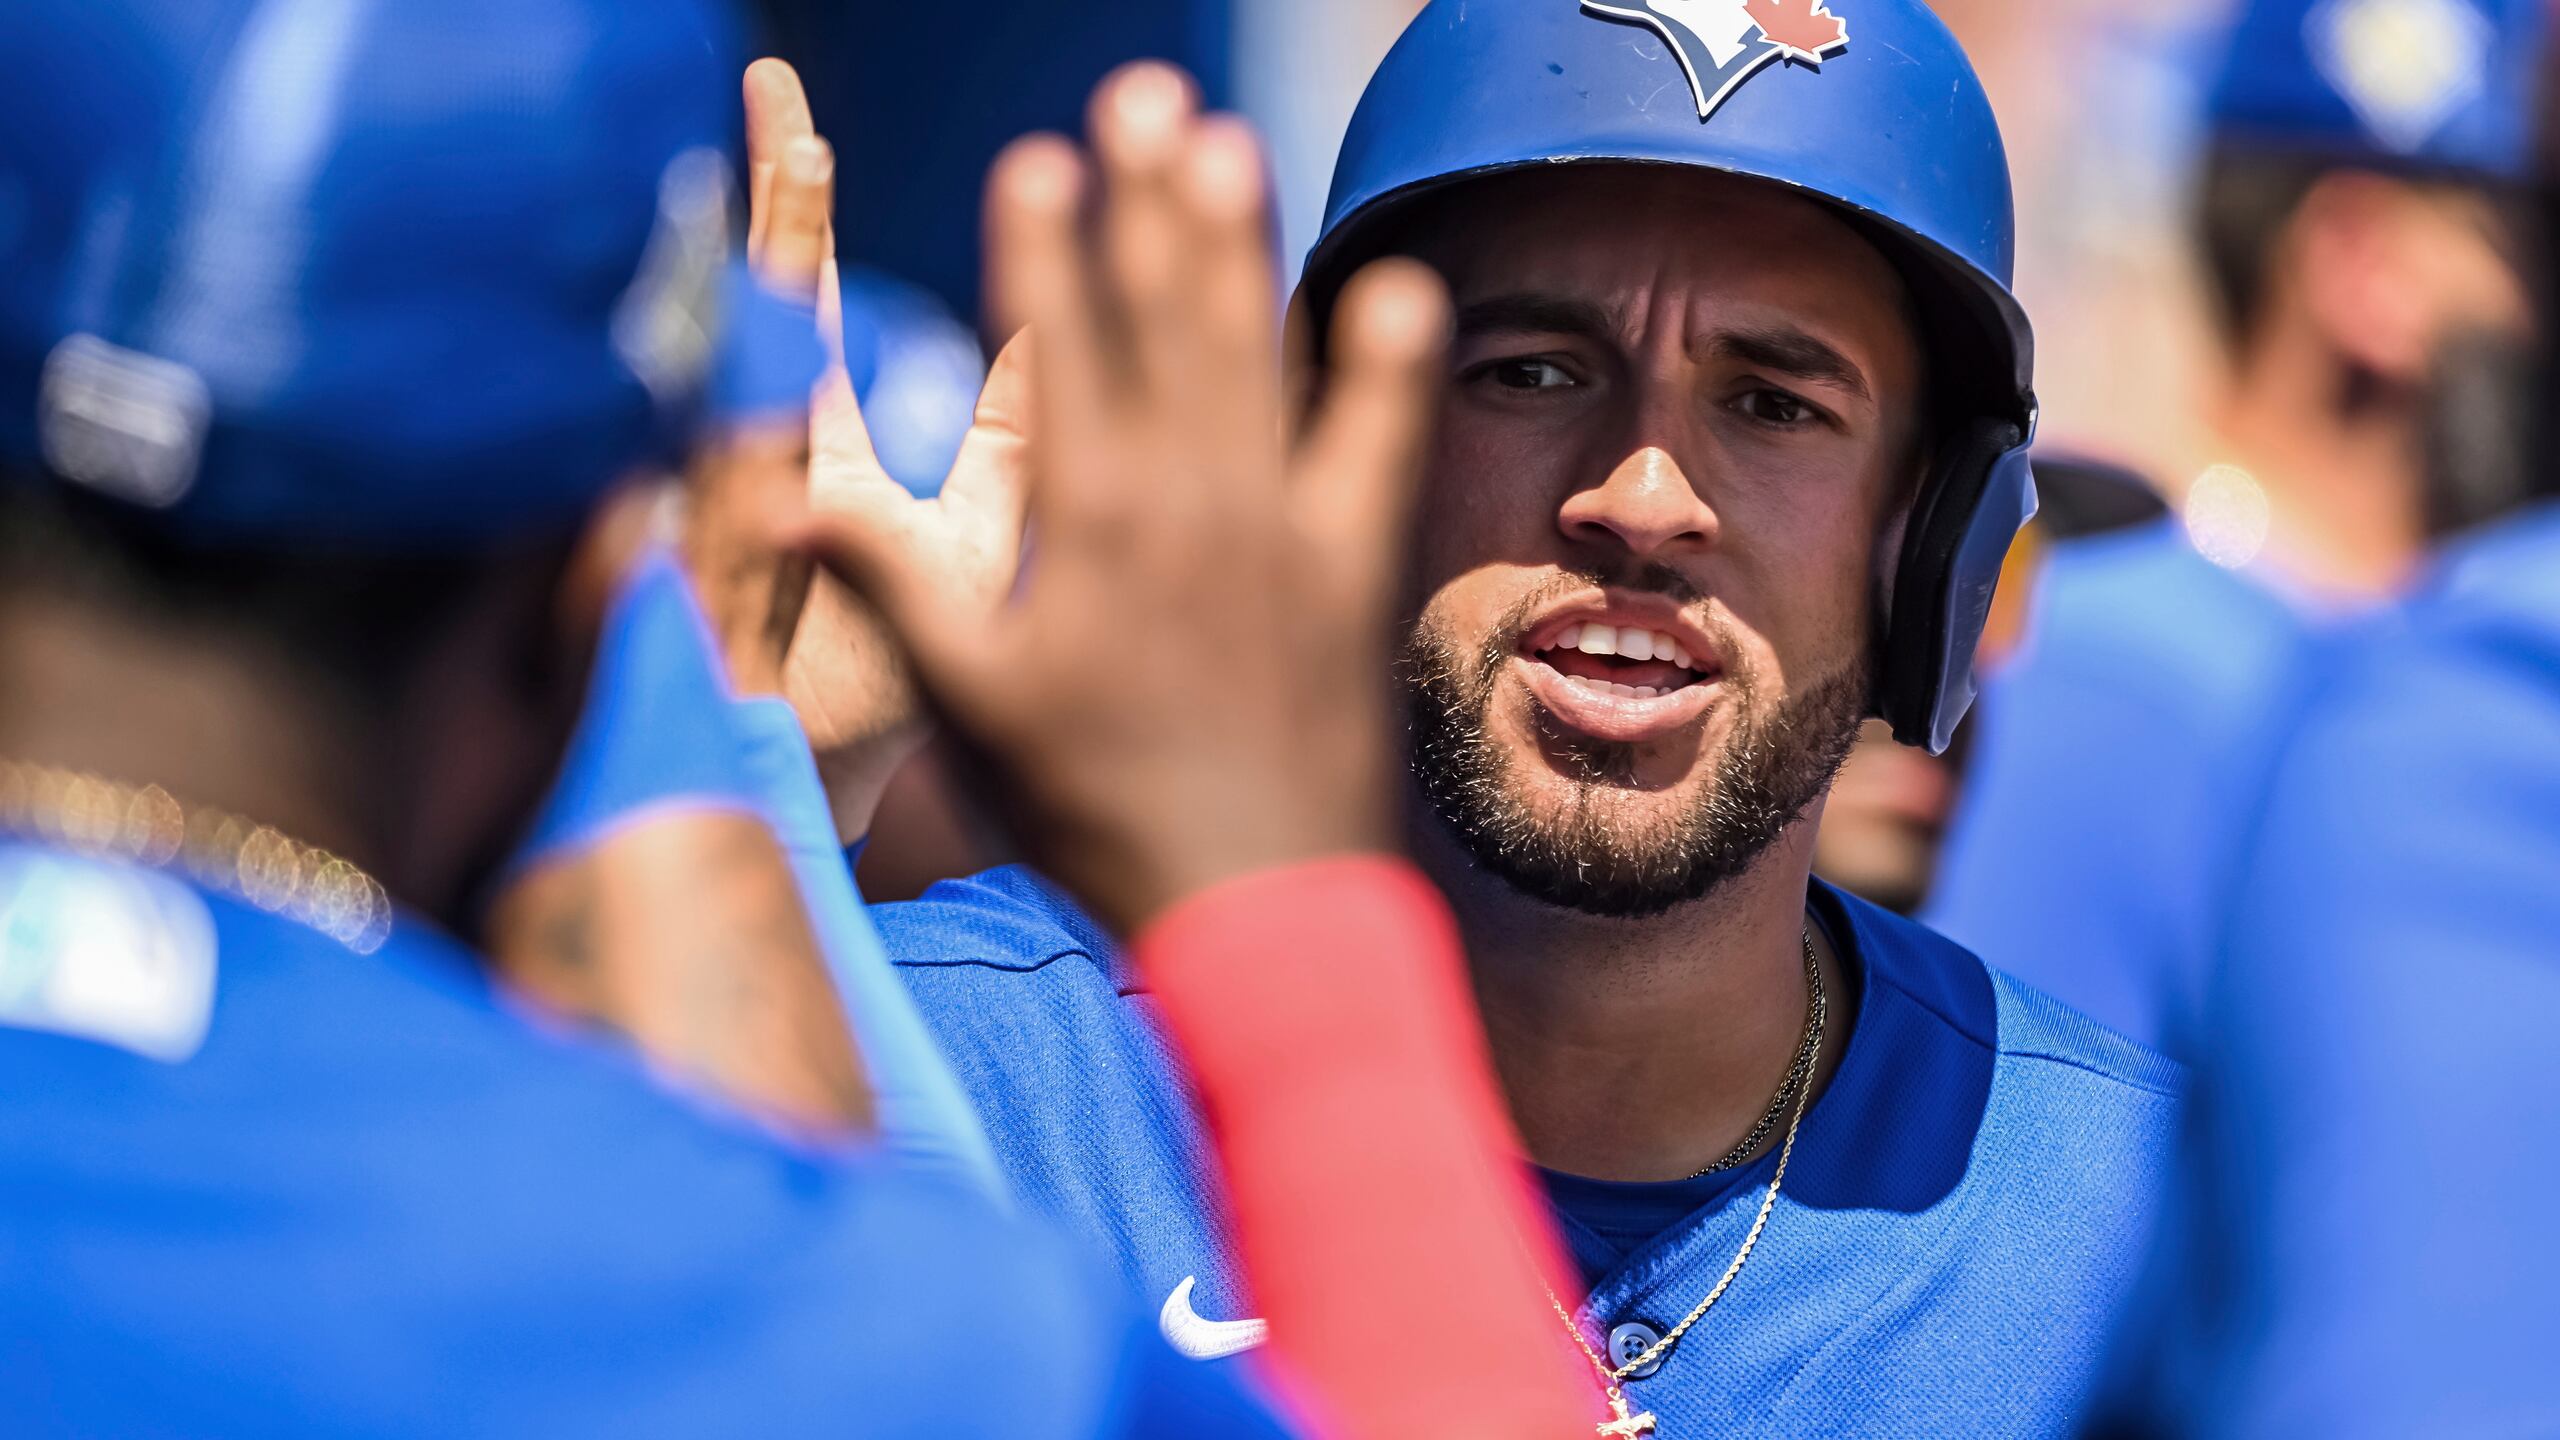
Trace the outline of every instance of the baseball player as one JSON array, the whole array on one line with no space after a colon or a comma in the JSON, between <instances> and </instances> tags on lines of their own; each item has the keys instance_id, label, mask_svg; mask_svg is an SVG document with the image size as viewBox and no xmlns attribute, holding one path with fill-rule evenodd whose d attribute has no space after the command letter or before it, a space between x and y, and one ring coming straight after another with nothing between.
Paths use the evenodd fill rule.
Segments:
<instances>
[{"instance_id":1,"label":"baseball player","mask_svg":"<svg viewBox=\"0 0 2560 1440\"><path fill-rule=\"evenodd\" d=\"M1992 961L2137 1039L2178 1052L2235 866L2236 821L2262 763L2267 729L2300 677L2308 636L2393 598L2419 571L2436 536L2497 514L2513 454L2472 437L2504 433L2498 360L2522 335L2527 305L2511 258L2518 239L2506 202L2524 175L2545 7L2531 0L2254 0L2239 13L2211 92L2196 238L2218 302L2233 375L2216 420L2228 457L2196 478L2184 498L2184 523L2056 548L2035 595L2020 656L1989 693L1967 787L1924 918Z\"/></svg>"},{"instance_id":2,"label":"baseball player","mask_svg":"<svg viewBox=\"0 0 2560 1440\"><path fill-rule=\"evenodd\" d=\"M2242 1436L2531 1433L2560 1422L2560 1388L2529 1335L2547 1333L2560 1262L2539 1197L2560 1181L2560 1121L2545 1039L2560 1008L2560 772L2560 516L2547 504L2463 549L2438 592L2314 691L2313 709L2287 744L2239 885L2203 1035L2213 1054L2201 1215L2229 1229L2194 1237L2198 1274L2232 1259L2238 1283L2190 1291L2196 1342L2228 1340L2187 1404L2186 1430ZM2372 1218L2403 1199L2411 1174L2440 1175L2441 1205L2398 1244L2376 1246ZM2364 1142L2377 1133L2410 1137L2386 1158Z\"/></svg>"},{"instance_id":3,"label":"baseball player","mask_svg":"<svg viewBox=\"0 0 2560 1440\"><path fill-rule=\"evenodd\" d=\"M2260 1327L2224 1357L2227 1368L2196 1400L2196 1414L2227 1398L2233 1433L2481 1434L2560 1423L2560 1386L2525 1337L2548 1324L2560 1263L2539 1196L2560 1180L2560 1111L2543 1042L2560 1007L2560 771L2560 514L2548 503L2466 548L2402 632L2348 661L2286 750L2223 950L2230 978L2214 996L2215 1097L2230 1115L2204 1173L2233 1214ZM2415 1170L2444 1174L2446 1206L2461 1218L2375 1256L2366 1223ZM2417 1142L2386 1161L2355 1138L2376 1133L2413 1134ZM2282 1026L2262 1023L2271 999L2284 993L2313 997ZM2459 717L2463 744L2438 744L2449 717ZM2278 1137L2265 1154L2244 1153L2256 1135Z\"/></svg>"},{"instance_id":4,"label":"baseball player","mask_svg":"<svg viewBox=\"0 0 2560 1440\"><path fill-rule=\"evenodd\" d=\"M1301 750L1275 743L1236 769L1299 798L1298 822L1210 875L1165 862L1197 853L1161 816L1072 800L1102 770L1071 734L1021 765L1062 828L1110 842L1131 880L1105 889L1170 1008L1221 1060L1202 1069L1238 1150L1238 1197L1268 1215L1274 1322L1292 1398L1178 1358L1060 1237L1000 1219L970 1190L866 1152L793 1146L654 1084L633 1055L530 1025L474 953L484 883L515 846L575 720L608 578L630 570L657 472L700 434L714 354L713 293L724 281L725 28L692 0L166 4L79 0L0 14L0 190L13 204L0 258L0 1136L0 1404L18 1433L1201 1436L1408 1432L1419 1414L1483 1435L1553 1435L1581 1400L1536 1307L1537 1228L1493 1170L1499 1113L1470 1045L1447 914L1400 862L1319 857L1364 832L1357 792L1306 782ZM1390 501L1419 428L1443 302L1410 273L1353 309L1348 367L1371 399L1334 426L1348 499ZM1316 1135L1332 1092L1287 1064L1331 1011L1358 1020L1342 1073L1418 1094L1437 1121L1417 1164L1279 1171L1260 1157ZM1469 1361L1426 1387L1361 1379L1396 1322L1362 1292L1377 1253L1408 1255L1469 1290ZM1392 997L1281 987L1256 945L1277 912L1348 966L1375 935ZM1378 628L1383 599L1282 575L1277 533L1254 530L1303 647L1335 650ZM721 417L799 416L817 366L727 363L713 388ZM1054 551L1107 619L1146 597L1133 568ZM1169 713L1166 684L1120 687L1085 711L1096 722ZM1053 643L1050 678L1089 676L1106 647ZM1382 567L1393 526L1326 553ZM1126 497L1127 467L1107 465L1073 499ZM1259 239L1249 208L1224 202L1220 237ZM1219 369L1194 366L1203 401L1234 398ZM1154 311L1118 331L1155 343L1173 322ZM768 303L733 279L726 311L751 316ZM1042 450L1051 464L1098 455L1099 439ZM1182 631L1205 648L1236 643L1233 625ZM1159 549L1198 551L1177 510ZM1205 750L1177 726L1158 754ZM1236 166L1203 166L1230 198Z\"/></svg>"},{"instance_id":5,"label":"baseball player","mask_svg":"<svg viewBox=\"0 0 2560 1440\"><path fill-rule=\"evenodd\" d=\"M2122 1424L2108 1434L2240 1437L2536 1434L2560 1425L2560 1387L2545 1361L2560 1260L2544 1199L2560 1175L2560 1106L2547 1043L2560 995L2560 582L2560 511L2548 502L2463 546L2406 614L2351 631L2326 650L2261 789L2215 968L2203 992L2192 1180L2156 1288L2128 1329Z\"/></svg>"},{"instance_id":6,"label":"baseball player","mask_svg":"<svg viewBox=\"0 0 2560 1440\"><path fill-rule=\"evenodd\" d=\"M1944 747L1970 697L1969 659L2005 548L2028 509L2029 331L2010 290L2010 185L1990 106L1949 32L1919 3L1445 4L1426 6L1372 79L1343 147L1328 220L1297 295L1322 352L1350 268L1382 252L1419 256L1450 284L1457 324L1404 592L1398 666L1409 718L1410 850L1454 900L1497 1072L1581 1275L1548 1316L1605 1388L1589 1417L1598 1434L2039 1435L2066 1430L2090 1381L2105 1319L2128 1284L2173 1124L2175 1069L1920 929L1809 880L1812 835L1828 780L1864 716L1880 712L1907 743ZM883 909L882 925L1026 1200L1110 1244L1178 1349L1207 1360L1251 1351L1262 1304L1237 1272L1187 1073L1168 1048L1142 973L1040 876L1004 869ZM1165 71L1141 66L1097 102L1097 148L1111 184L1152 186L1153 133L1189 102ZM1010 582L948 558L1014 549L956 513L884 508L882 526L980 535L909 578L967 617ZM1449 1302L1390 1262L1380 1280L1406 1325L1394 1356L1412 1378L1450 1363ZM1214 784L1186 797L1206 835L1260 821ZM1301 696L1243 734L1322 716L1333 664L1301 676ZM1238 656L1188 657L1203 693L1232 684ZM1146 661L1155 614L1127 615L1130 664ZM1395 1115L1400 1096L1376 1092L1358 1113ZM1035 425L1087 423L1043 406Z\"/></svg>"},{"instance_id":7,"label":"baseball player","mask_svg":"<svg viewBox=\"0 0 2560 1440\"><path fill-rule=\"evenodd\" d=\"M2553 377L2545 355L2521 349L2479 379L2525 404L2478 420L2470 445L2507 462L2470 495L2475 510L2518 512L2452 547L2409 604L2319 645L2302 697L2278 722L2272 762L2248 793L2252 812L2200 1006L2196 1113L2177 1226L2124 1341L2117 1434L2241 1437L2537 1434L2560 1426L2560 1393L2545 1354L2560 1266L2545 1200L2560 1176L2560 1091L2553 1086L2548 1039L2560 1002L2560 509L2547 417ZM2525 214L2536 242L2517 257L2538 282L2540 333L2552 334L2550 228L2560 205L2546 137ZM2412 1223L2381 1242L2376 1217L2405 1215Z\"/></svg>"}]
</instances>

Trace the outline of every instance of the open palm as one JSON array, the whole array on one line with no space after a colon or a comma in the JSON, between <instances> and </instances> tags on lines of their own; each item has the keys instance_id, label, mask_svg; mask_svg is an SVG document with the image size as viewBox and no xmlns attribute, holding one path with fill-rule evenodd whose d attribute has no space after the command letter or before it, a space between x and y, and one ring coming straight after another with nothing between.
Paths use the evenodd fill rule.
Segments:
<instances>
[{"instance_id":1,"label":"open palm","mask_svg":"<svg viewBox=\"0 0 2560 1440\"><path fill-rule=\"evenodd\" d=\"M917 498L890 476L876 455L839 352L813 401L810 436L810 504L877 534L916 584L948 599L955 613L983 612L1011 587L1019 559L1023 525L1028 342L1018 336L993 365L967 434L938 496ZM849 840L865 832L883 786L925 737L923 709L891 634L867 608L835 579L821 575L813 584L785 663L783 689L806 728L842 832ZM749 68L745 86L753 193L749 249L761 249L775 193L774 176L795 142L815 134L803 87L789 64L768 58ZM818 266L818 315L832 347L841 348L841 300L831 236Z\"/></svg>"}]
</instances>

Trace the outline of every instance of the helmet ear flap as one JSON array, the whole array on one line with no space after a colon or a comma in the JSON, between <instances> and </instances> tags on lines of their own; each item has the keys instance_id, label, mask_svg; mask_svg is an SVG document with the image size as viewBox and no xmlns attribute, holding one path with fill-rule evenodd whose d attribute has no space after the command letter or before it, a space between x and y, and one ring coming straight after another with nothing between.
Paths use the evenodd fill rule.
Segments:
<instances>
[{"instance_id":1,"label":"helmet ear flap","mask_svg":"<svg viewBox=\"0 0 2560 1440\"><path fill-rule=\"evenodd\" d=\"M2026 454L2027 431L2013 420L1984 417L1957 427L1941 448L1917 498L1905 535L1879 667L1878 710L1900 742L1943 754L1974 696L1973 660L2009 545L2037 504Z\"/></svg>"}]
</instances>

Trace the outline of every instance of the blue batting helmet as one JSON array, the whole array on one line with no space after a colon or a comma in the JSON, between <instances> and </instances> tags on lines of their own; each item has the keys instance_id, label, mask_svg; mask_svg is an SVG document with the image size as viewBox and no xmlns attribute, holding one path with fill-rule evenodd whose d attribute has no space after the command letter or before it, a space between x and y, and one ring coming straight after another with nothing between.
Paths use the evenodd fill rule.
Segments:
<instances>
[{"instance_id":1,"label":"blue batting helmet","mask_svg":"<svg viewBox=\"0 0 2560 1440\"><path fill-rule=\"evenodd\" d=\"M2035 506L2026 452L2035 427L2030 326L2011 292L2013 210L2006 155L1988 99L1957 41L1918 0L1474 0L1432 0L1386 56L1359 103L1338 162L1322 235L1307 264L1306 290L1319 313L1357 262L1382 248L1380 219L1418 196L1482 176L1555 163L1676 164L1768 181L1833 206L1898 265L1916 297L1942 388L1964 413L1950 416L1908 528L1880 664L1877 709L1903 741L1943 751L1973 697L1972 659L2007 546Z\"/></svg>"},{"instance_id":2,"label":"blue batting helmet","mask_svg":"<svg viewBox=\"0 0 2560 1440\"><path fill-rule=\"evenodd\" d=\"M464 544L577 523L611 482L636 465L673 458L704 414L802 406L821 355L807 312L787 313L726 264L737 105L731 18L710 0L11 0L0 6L0 455L129 506L175 536L212 543Z\"/></svg>"},{"instance_id":3,"label":"blue batting helmet","mask_svg":"<svg viewBox=\"0 0 2560 1440\"><path fill-rule=\"evenodd\" d=\"M2396 169L2522 183L2530 174L2544 26L2544 0L2251 0L2235 20L2207 105L2207 127L2217 144Z\"/></svg>"}]
</instances>

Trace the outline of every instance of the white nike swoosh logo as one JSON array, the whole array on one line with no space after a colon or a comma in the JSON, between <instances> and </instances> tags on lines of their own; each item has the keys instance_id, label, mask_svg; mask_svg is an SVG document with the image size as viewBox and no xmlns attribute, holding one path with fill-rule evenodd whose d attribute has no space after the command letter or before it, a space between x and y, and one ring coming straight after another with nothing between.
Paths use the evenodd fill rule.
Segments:
<instances>
[{"instance_id":1,"label":"white nike swoosh logo","mask_svg":"<svg viewBox=\"0 0 2560 1440\"><path fill-rule=\"evenodd\" d=\"M1159 1312L1161 1334L1174 1350L1187 1358L1204 1361L1225 1358L1259 1346L1268 1339L1269 1326L1266 1320L1209 1321L1197 1314L1190 1303L1197 1276L1186 1277L1172 1292Z\"/></svg>"}]
</instances>

